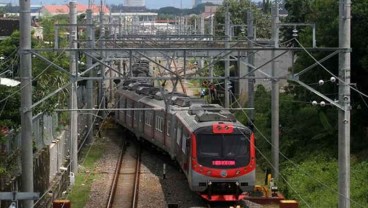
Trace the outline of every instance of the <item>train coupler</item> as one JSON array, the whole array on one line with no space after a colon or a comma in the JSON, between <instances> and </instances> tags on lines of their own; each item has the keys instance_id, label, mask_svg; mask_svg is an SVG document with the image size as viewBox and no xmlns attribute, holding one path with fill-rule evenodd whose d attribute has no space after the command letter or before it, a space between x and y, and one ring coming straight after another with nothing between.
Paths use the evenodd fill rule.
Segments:
<instances>
[{"instance_id":1,"label":"train coupler","mask_svg":"<svg viewBox=\"0 0 368 208\"><path fill-rule=\"evenodd\" d=\"M211 200L212 190L212 183L210 180L208 183L208 199Z\"/></svg>"}]
</instances>

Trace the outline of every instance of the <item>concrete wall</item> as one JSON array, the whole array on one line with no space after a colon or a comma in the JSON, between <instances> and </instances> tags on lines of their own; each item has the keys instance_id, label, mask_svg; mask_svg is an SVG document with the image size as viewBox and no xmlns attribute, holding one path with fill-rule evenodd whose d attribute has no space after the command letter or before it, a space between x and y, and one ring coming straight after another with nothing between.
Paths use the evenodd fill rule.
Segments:
<instances>
[{"instance_id":1,"label":"concrete wall","mask_svg":"<svg viewBox=\"0 0 368 208\"><path fill-rule=\"evenodd\" d=\"M40 114L33 117L34 165L34 191L40 193L40 200L36 202L34 208L40 208L51 207L53 200L60 198L69 185L69 176L70 168L68 157L69 159L70 146L68 126L65 125L68 121L61 122L57 113L51 115L47 114ZM0 174L0 192L8 192L18 190L21 185L21 176L22 172L21 167L20 149L21 145L21 137L20 133L14 130L10 130L6 142L1 144L0 159L7 163L4 167L7 167L6 174ZM79 146L83 145L87 133L86 122L87 114L79 114L78 119L78 140ZM78 106L81 108L85 107L84 87L78 87ZM0 201L0 208L9 207L9 201Z\"/></svg>"},{"instance_id":2,"label":"concrete wall","mask_svg":"<svg viewBox=\"0 0 368 208\"><path fill-rule=\"evenodd\" d=\"M254 68L260 67L254 74L256 79L255 80L255 85L254 89L256 90L257 85L263 85L267 90L271 90L272 84L270 77L272 77L272 64L271 62L265 65L264 64L272 60L272 51L259 51L255 53L254 59ZM283 88L288 84L286 79L288 75L288 71L292 64L292 53L288 52L275 60L275 67L276 69L275 74L276 78L283 78L279 80L280 92L282 92ZM237 88L240 102L243 104L248 100L248 79L240 79ZM246 57L240 63L239 75L240 77L244 76L248 74L248 67ZM282 53L282 51L276 51L276 56Z\"/></svg>"},{"instance_id":3,"label":"concrete wall","mask_svg":"<svg viewBox=\"0 0 368 208\"><path fill-rule=\"evenodd\" d=\"M69 167L64 167L66 164L66 154L68 149L66 146L67 142L66 141L66 131L62 131L58 137L49 145L50 158L49 163L50 164L49 179L50 182L55 178L57 174L61 172L64 168L68 168Z\"/></svg>"}]
</instances>

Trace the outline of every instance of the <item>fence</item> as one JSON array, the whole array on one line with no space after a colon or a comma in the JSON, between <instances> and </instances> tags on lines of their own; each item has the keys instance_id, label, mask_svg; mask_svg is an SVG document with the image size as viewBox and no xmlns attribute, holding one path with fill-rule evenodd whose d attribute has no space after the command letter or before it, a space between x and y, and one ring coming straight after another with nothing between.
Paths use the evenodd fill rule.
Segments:
<instances>
[{"instance_id":1,"label":"fence","mask_svg":"<svg viewBox=\"0 0 368 208\"><path fill-rule=\"evenodd\" d=\"M50 157L49 166L49 181L52 181L55 176L61 171L60 169L64 164L66 159L70 152L70 138L68 126L69 122L61 120L60 117L61 113L45 114L47 113L41 113L33 117L32 121L33 145L33 149L34 155L38 155L39 152L48 149ZM0 143L0 191L4 190L11 182L14 178L21 175L21 134L20 130L10 130L5 137ZM79 114L78 119L78 137L79 143L82 143L88 131L86 123L87 114ZM83 97L84 87L78 87L78 106L83 108L85 102Z\"/></svg>"}]
</instances>

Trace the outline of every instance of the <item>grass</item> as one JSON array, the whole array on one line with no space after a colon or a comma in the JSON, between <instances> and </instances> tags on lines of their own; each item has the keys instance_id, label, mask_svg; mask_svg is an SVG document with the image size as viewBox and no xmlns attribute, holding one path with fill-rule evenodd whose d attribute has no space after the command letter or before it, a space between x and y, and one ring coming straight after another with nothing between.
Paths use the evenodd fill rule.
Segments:
<instances>
[{"instance_id":1,"label":"grass","mask_svg":"<svg viewBox=\"0 0 368 208\"><path fill-rule=\"evenodd\" d=\"M84 207L89 199L91 188L93 182L98 176L94 175L94 170L96 166L96 162L101 158L105 150L105 146L101 139L96 139L96 140L91 147L84 150L81 155L80 161L82 161L81 166L78 173L75 178L75 184L72 188L67 198L71 201L72 206L80 208Z\"/></svg>"}]
</instances>

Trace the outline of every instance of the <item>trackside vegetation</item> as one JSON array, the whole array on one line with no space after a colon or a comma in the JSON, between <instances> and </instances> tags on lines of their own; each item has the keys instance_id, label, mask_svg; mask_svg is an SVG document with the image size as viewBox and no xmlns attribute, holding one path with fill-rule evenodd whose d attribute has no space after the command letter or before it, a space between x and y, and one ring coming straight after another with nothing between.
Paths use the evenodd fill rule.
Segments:
<instances>
[{"instance_id":1,"label":"trackside vegetation","mask_svg":"<svg viewBox=\"0 0 368 208\"><path fill-rule=\"evenodd\" d=\"M337 109L330 104L324 107L311 105L313 100L321 101L322 99L295 83L289 81L288 85L280 95L280 167L281 175L277 183L282 192L290 199L297 199L300 203L300 207L338 207L338 126ZM368 71L368 54L366 49L368 45L367 35L368 31L367 25L368 17L366 10L368 2L363 0L357 0L352 2L352 18L351 43L352 51L351 70L353 87L358 90L352 90L351 99L351 190L351 207L366 207L367 202L368 180L367 174L368 168L368 142L367 125L368 107L367 103L368 85L367 79ZM286 0L285 5L289 15L281 21L288 23L313 23L317 24L316 39L317 47L338 47L338 2L333 0ZM255 97L255 126L258 164L262 169L271 168L271 94L262 86L257 86ZM338 99L338 83L329 82L322 86L318 85L319 80L329 80L332 75L322 67L317 66L303 75L300 79L333 100ZM310 55L304 52L298 52L294 54L295 62L293 68L295 73L301 71L315 62ZM312 32L310 28L300 27L298 31L298 41L294 41L295 47L311 47L312 41ZM337 76L338 64L338 57L336 56L322 63L324 67ZM292 33L293 28L281 28L280 38L286 41L293 38ZM312 54L317 61L329 54L325 52L314 52ZM242 114L238 114L241 121L247 122L248 118Z\"/></svg>"},{"instance_id":2,"label":"trackside vegetation","mask_svg":"<svg viewBox=\"0 0 368 208\"><path fill-rule=\"evenodd\" d=\"M96 138L95 142L90 146L82 151L81 156L80 167L75 179L75 183L70 192L66 198L71 201L73 207L84 207L89 199L90 194L93 181L97 179L98 175L95 174L95 168L97 167L99 159L104 155L102 154L106 151L106 142L102 142L102 138Z\"/></svg>"}]
</instances>

